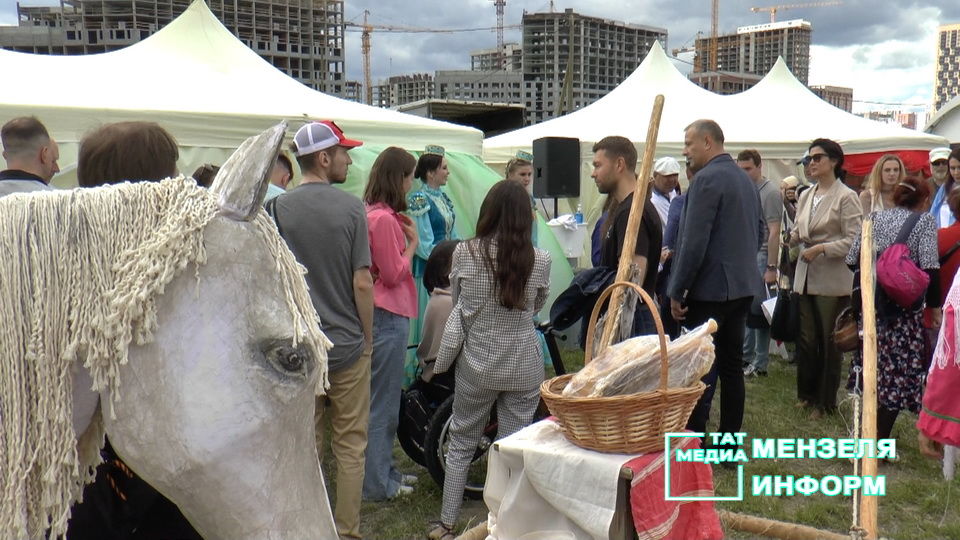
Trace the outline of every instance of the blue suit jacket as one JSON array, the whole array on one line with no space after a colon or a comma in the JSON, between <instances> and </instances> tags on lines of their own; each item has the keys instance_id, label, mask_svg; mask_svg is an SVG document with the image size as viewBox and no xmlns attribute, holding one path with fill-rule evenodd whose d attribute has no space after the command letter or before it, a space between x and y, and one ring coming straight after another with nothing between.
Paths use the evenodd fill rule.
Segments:
<instances>
[{"instance_id":1,"label":"blue suit jacket","mask_svg":"<svg viewBox=\"0 0 960 540\"><path fill-rule=\"evenodd\" d=\"M761 244L762 214L758 191L753 183L728 154L721 154L713 159L697 173L688 191L684 204L667 295L674 300L724 301L754 296L758 292L762 280L755 260Z\"/></svg>"}]
</instances>

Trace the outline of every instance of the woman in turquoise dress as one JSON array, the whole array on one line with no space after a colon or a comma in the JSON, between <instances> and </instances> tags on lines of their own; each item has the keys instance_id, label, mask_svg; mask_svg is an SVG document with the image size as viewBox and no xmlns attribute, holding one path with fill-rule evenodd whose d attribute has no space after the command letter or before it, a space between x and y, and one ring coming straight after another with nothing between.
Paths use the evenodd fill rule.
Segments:
<instances>
[{"instance_id":1,"label":"woman in turquoise dress","mask_svg":"<svg viewBox=\"0 0 960 540\"><path fill-rule=\"evenodd\" d=\"M419 317L411 323L410 345L415 345L420 343L422 329L421 320L430 296L423 286L422 279L427 260L435 246L443 241L460 239L454 227L456 218L453 202L441 188L446 184L449 173L443 147L428 145L418 161L414 176L422 182L420 189L409 194L407 202L409 215L415 222L419 237L419 242L413 261L413 275L418 288ZM405 386L415 379L418 364L414 348L407 356L405 367Z\"/></svg>"}]
</instances>

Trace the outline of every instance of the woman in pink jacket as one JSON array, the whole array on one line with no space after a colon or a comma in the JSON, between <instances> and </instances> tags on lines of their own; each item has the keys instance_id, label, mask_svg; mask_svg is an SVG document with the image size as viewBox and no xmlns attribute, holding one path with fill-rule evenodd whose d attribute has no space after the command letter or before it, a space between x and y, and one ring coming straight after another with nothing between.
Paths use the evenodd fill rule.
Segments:
<instances>
[{"instance_id":1,"label":"woman in pink jacket","mask_svg":"<svg viewBox=\"0 0 960 540\"><path fill-rule=\"evenodd\" d=\"M364 195L371 253L371 272L374 277L374 295L373 350L371 368L370 412L363 492L365 500L382 500L413 491L408 484L416 477L404 477L394 467L392 461L393 441L397 428L403 378L403 367L411 319L417 316L417 294L411 270L412 260L419 241L415 226L409 218L400 213L406 210L406 193L411 188L416 161L413 156L402 148L389 147L378 156L371 169Z\"/></svg>"}]
</instances>

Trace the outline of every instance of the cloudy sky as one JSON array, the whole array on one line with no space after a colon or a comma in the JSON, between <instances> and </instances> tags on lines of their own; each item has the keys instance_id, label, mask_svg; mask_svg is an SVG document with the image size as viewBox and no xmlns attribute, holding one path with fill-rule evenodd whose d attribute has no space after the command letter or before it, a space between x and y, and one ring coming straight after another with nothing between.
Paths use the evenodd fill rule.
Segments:
<instances>
[{"instance_id":1,"label":"cloudy sky","mask_svg":"<svg viewBox=\"0 0 960 540\"><path fill-rule=\"evenodd\" d=\"M813 23L810 83L854 87L855 110L925 106L932 101L937 25L960 22L960 0L843 0L842 5L780 11L778 20L803 18ZM374 33L372 63L374 81L392 75L448 69L469 69L469 51L495 46L496 32L481 31L446 34L406 34ZM370 22L374 24L436 28L464 28L491 27L497 24L493 0L344 0L347 21L361 22L364 10L370 10ZM710 0L556 0L555 9L571 8L583 14L667 28L669 49L691 44L698 31L710 32ZM721 0L720 32L732 32L739 26L769 22L769 13L751 13L750 6L770 6L780 0ZM548 0L507 0L505 24L519 26L523 11L534 12L549 11ZM347 78L362 79L359 32L346 33ZM16 0L0 0L0 24L15 24ZM519 41L519 29L506 29L505 41ZM54 0L20 0L24 4L51 4Z\"/></svg>"}]
</instances>

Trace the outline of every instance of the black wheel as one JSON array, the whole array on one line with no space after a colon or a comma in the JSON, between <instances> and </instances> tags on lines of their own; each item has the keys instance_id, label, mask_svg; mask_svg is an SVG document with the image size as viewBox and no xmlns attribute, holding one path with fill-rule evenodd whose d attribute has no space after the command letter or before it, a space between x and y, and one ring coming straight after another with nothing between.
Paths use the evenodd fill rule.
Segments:
<instances>
[{"instance_id":1,"label":"black wheel","mask_svg":"<svg viewBox=\"0 0 960 540\"><path fill-rule=\"evenodd\" d=\"M439 407L430 419L424 439L424 455L427 469L436 483L442 487L444 483L446 464L446 457L450 435L450 428L454 396L450 396ZM497 430L496 414L494 409L491 413L490 419L485 427L468 471L464 494L467 498L478 500L482 498L486 472L486 457L488 449L495 439Z\"/></svg>"},{"instance_id":2,"label":"black wheel","mask_svg":"<svg viewBox=\"0 0 960 540\"><path fill-rule=\"evenodd\" d=\"M423 442L426 430L426 426L433 411L427 410L424 404L420 390L411 388L403 394L401 398L400 415L397 432L397 437L401 447L408 457L419 465L426 467L426 462L424 454Z\"/></svg>"}]
</instances>

